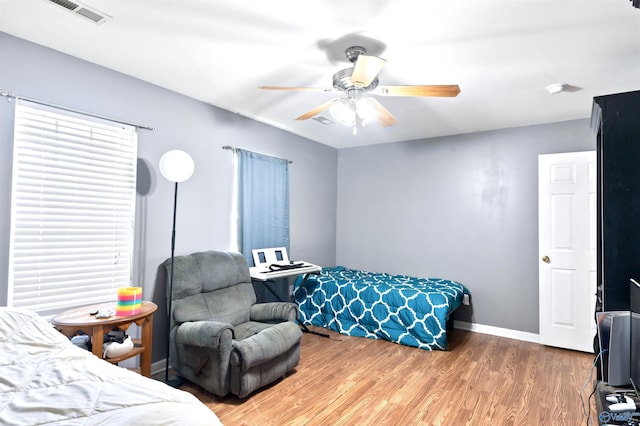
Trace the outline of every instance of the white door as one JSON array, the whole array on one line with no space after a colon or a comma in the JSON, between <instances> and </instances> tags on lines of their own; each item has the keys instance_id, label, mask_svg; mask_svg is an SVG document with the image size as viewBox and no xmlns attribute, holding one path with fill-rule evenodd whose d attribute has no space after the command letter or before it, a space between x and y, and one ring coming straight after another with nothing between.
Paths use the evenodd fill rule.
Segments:
<instances>
[{"instance_id":1,"label":"white door","mask_svg":"<svg viewBox=\"0 0 640 426\"><path fill-rule=\"evenodd\" d=\"M595 311L597 238L596 211L596 151L539 155L539 322L540 344L588 352L593 352L593 341L596 331L594 316Z\"/></svg>"}]
</instances>

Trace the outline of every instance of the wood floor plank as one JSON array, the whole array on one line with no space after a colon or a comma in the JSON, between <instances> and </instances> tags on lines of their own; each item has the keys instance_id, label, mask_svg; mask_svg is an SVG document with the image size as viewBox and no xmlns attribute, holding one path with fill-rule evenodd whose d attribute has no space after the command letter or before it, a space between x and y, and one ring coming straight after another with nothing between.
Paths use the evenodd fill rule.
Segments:
<instances>
[{"instance_id":1,"label":"wood floor plank","mask_svg":"<svg viewBox=\"0 0 640 426\"><path fill-rule=\"evenodd\" d=\"M592 389L592 378L582 395L578 393L590 376L594 355L549 347L533 343L459 330L449 330L450 350L431 352L383 341L344 336L330 331L331 339L304 333L300 365L285 378L243 400L230 396L220 399L187 382L182 388L194 394L213 410L225 425L454 425L522 425L526 424L581 425L588 424L582 408L583 401L590 413L593 424L598 424L593 401L586 401Z\"/></svg>"}]
</instances>

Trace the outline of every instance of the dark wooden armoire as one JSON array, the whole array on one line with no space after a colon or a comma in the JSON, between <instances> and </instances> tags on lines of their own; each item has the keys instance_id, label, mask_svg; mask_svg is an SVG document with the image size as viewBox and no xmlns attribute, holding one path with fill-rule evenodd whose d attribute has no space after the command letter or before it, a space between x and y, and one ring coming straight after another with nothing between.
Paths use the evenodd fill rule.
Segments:
<instances>
[{"instance_id":1,"label":"dark wooden armoire","mask_svg":"<svg viewBox=\"0 0 640 426\"><path fill-rule=\"evenodd\" d=\"M640 91L623 93L594 97L592 113L592 126L597 132L597 157L598 171L597 216L598 238L597 244L598 280L598 302L597 311L629 310L629 282L631 278L640 279Z\"/></svg>"}]
</instances>

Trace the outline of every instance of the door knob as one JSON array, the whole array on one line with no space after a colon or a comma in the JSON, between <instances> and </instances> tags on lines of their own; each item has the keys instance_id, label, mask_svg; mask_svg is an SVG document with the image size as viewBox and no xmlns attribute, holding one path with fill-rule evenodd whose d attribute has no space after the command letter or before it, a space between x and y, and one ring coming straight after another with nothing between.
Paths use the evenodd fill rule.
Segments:
<instances>
[{"instance_id":1,"label":"door knob","mask_svg":"<svg viewBox=\"0 0 640 426\"><path fill-rule=\"evenodd\" d=\"M550 259L549 257L545 255L546 256L543 256L541 260L546 263L550 263Z\"/></svg>"}]
</instances>

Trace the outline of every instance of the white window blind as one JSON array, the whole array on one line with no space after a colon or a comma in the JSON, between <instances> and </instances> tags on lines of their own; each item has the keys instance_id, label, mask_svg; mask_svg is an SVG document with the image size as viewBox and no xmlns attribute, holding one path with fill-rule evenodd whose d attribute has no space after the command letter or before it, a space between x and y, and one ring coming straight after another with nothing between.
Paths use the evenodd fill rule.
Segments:
<instances>
[{"instance_id":1,"label":"white window blind","mask_svg":"<svg viewBox=\"0 0 640 426\"><path fill-rule=\"evenodd\" d=\"M21 100L16 104L13 165L11 231L8 297L8 306L23 307L44 315L55 313L71 307L116 300L118 288L131 284L133 254L137 150L136 127L66 112Z\"/></svg>"}]
</instances>

